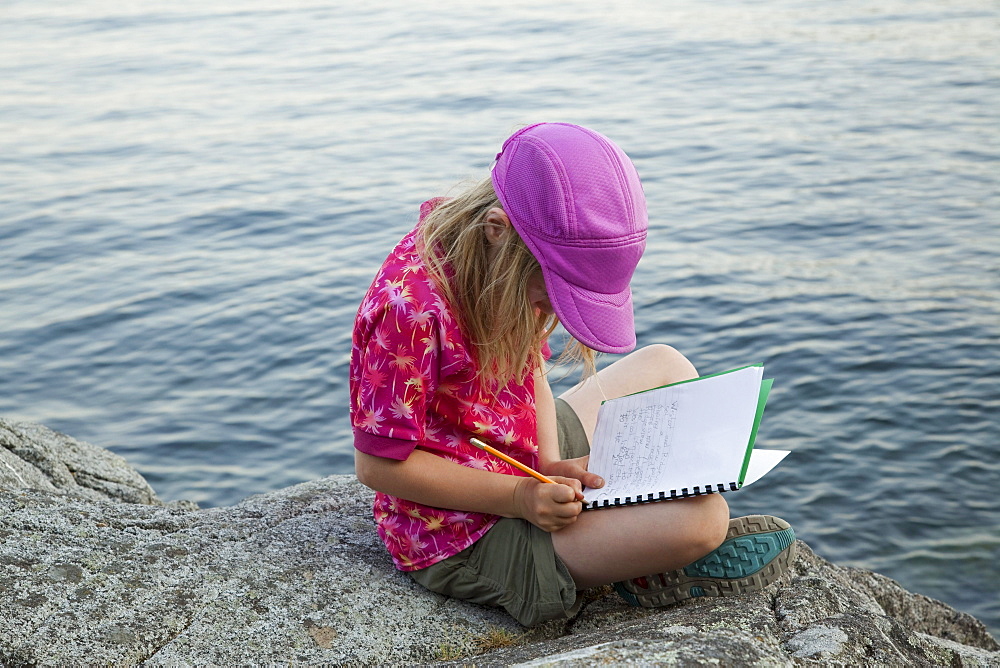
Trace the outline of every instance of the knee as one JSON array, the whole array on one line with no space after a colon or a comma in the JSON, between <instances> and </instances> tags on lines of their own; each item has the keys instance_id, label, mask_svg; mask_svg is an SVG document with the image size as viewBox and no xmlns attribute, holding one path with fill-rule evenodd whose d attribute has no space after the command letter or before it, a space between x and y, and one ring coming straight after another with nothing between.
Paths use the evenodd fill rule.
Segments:
<instances>
[{"instance_id":1,"label":"knee","mask_svg":"<svg viewBox=\"0 0 1000 668\"><path fill-rule=\"evenodd\" d=\"M728 504L721 494L709 494L698 499L699 507L699 520L696 530L691 538L690 547L693 561L716 549L725 541L729 524L729 511Z\"/></svg>"},{"instance_id":2,"label":"knee","mask_svg":"<svg viewBox=\"0 0 1000 668\"><path fill-rule=\"evenodd\" d=\"M728 504L722 494L712 494L707 497L712 499L712 504L710 509L709 530L709 542L711 546L706 552L710 552L723 543L726 539L729 527L730 514Z\"/></svg>"},{"instance_id":3,"label":"knee","mask_svg":"<svg viewBox=\"0 0 1000 668\"><path fill-rule=\"evenodd\" d=\"M659 384L666 384L696 378L698 374L693 364L682 354L673 347L663 344L651 344L632 353L637 357L642 368L653 369L660 375Z\"/></svg>"}]
</instances>

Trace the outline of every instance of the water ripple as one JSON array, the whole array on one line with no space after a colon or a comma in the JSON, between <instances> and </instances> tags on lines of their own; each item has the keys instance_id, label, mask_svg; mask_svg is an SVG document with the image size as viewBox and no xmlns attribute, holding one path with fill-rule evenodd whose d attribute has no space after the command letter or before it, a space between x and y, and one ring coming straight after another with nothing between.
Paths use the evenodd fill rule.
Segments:
<instances>
[{"instance_id":1,"label":"water ripple","mask_svg":"<svg viewBox=\"0 0 1000 668\"><path fill-rule=\"evenodd\" d=\"M574 121L600 129L627 148L642 176L651 214L648 249L634 280L638 339L676 345L705 373L761 360L775 380L760 444L794 451L778 471L729 499L734 512L777 512L825 557L882 571L908 586L972 612L1000 631L1000 607L983 582L996 582L1000 416L999 125L1000 69L995 42L1000 12L980 0L754 4L624 3L609 13L604 2L491 1L440 12L383 0L352 6L300 0L277 7L259 0L157 8L13 0L6 5L0 65L6 93L0 101L0 378L0 415L43 422L128 456L163 496L215 505L353 467L346 381L352 316L374 270L414 220L418 202L485 173L492 155L511 129L541 119Z\"/></svg>"}]
</instances>

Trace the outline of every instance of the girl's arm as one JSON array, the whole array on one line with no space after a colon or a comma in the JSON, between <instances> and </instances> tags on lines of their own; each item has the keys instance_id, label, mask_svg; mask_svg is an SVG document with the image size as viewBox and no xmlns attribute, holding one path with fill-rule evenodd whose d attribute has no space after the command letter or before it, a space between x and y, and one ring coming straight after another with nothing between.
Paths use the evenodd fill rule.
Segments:
<instances>
[{"instance_id":1,"label":"girl's arm","mask_svg":"<svg viewBox=\"0 0 1000 668\"><path fill-rule=\"evenodd\" d=\"M533 478L508 475L469 468L422 450L416 449L403 461L369 455L355 450L356 473L359 481L372 489L428 506L464 511L488 513L525 519L546 531L556 531L574 522L582 509L579 480L559 477L556 484L541 483Z\"/></svg>"},{"instance_id":2,"label":"girl's arm","mask_svg":"<svg viewBox=\"0 0 1000 668\"><path fill-rule=\"evenodd\" d=\"M604 485L603 479L596 475L587 471L589 456L565 460L561 460L559 451L555 401L547 376L541 368L537 368L534 377L539 464L542 473L567 477L577 480L585 486L592 488L598 488Z\"/></svg>"}]
</instances>

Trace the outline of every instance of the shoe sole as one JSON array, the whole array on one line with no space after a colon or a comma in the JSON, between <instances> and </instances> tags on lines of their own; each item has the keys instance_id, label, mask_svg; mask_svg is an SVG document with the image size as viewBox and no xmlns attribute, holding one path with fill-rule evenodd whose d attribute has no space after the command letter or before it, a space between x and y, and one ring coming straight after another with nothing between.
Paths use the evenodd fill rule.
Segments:
<instances>
[{"instance_id":1,"label":"shoe sole","mask_svg":"<svg viewBox=\"0 0 1000 668\"><path fill-rule=\"evenodd\" d=\"M639 607L660 607L691 598L706 596L731 596L760 590L777 580L790 566L794 557L794 531L788 523L777 517L762 515L753 515L730 520L727 538L717 549L682 569L637 579L647 587L632 580L614 583L614 588L631 605Z\"/></svg>"}]
</instances>

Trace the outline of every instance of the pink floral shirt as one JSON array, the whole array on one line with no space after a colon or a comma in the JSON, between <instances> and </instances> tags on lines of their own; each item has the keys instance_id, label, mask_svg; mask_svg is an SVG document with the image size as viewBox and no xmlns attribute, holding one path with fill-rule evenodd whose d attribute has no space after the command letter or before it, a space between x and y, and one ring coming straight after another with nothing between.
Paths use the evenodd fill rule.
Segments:
<instances>
[{"instance_id":1,"label":"pink floral shirt","mask_svg":"<svg viewBox=\"0 0 1000 668\"><path fill-rule=\"evenodd\" d=\"M521 383L511 383L493 396L477 381L472 357L455 318L429 276L414 244L415 229L402 239L383 264L361 304L355 324L350 369L351 414L356 448L370 455L403 460L417 447L462 465L512 475L525 475L517 469L471 445L468 438L477 436L530 467L537 467L536 420L533 377L529 372ZM495 515L439 509L377 492L373 508L378 532L399 570L408 571L424 568L462 551L484 535L499 518ZM441 200L433 200L421 206L421 219Z\"/></svg>"}]
</instances>

